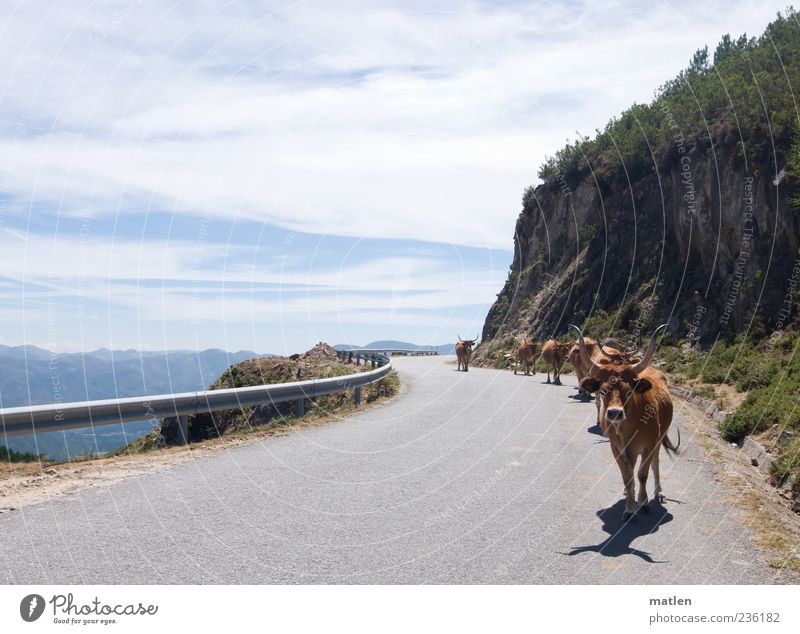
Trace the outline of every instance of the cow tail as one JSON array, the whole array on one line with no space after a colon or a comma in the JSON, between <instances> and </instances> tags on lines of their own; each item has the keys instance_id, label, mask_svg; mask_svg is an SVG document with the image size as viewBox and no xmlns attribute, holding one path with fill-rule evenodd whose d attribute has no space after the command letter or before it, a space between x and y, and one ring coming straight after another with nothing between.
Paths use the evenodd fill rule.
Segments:
<instances>
[{"instance_id":1,"label":"cow tail","mask_svg":"<svg viewBox=\"0 0 800 634\"><path fill-rule=\"evenodd\" d=\"M680 428L676 425L676 427L678 434L678 440L677 444L673 444L666 433L664 435L662 439L662 445L667 451L669 453L677 455L679 453L679 449L681 442Z\"/></svg>"}]
</instances>

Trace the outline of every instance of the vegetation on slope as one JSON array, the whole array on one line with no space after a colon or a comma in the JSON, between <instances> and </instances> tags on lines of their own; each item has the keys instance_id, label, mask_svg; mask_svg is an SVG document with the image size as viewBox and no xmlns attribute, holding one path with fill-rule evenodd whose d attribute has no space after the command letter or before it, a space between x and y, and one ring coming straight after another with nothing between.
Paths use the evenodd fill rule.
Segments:
<instances>
[{"instance_id":1,"label":"vegetation on slope","mask_svg":"<svg viewBox=\"0 0 800 634\"><path fill-rule=\"evenodd\" d=\"M760 164L769 163L773 151L794 157L790 164L795 185L800 179L800 130L795 92L800 83L800 23L797 12L791 6L784 15L779 14L760 37L724 35L712 55L706 47L697 51L686 69L659 88L652 103L634 105L612 120L592 138L584 137L569 143L547 159L539 171L539 177L547 183L561 176L569 183L590 176L596 179L601 189L634 181L656 169L658 160L668 160L674 155L675 135L679 130L694 130L700 143L737 144L736 160ZM524 207L534 193L530 187L522 198Z\"/></svg>"},{"instance_id":2,"label":"vegetation on slope","mask_svg":"<svg viewBox=\"0 0 800 634\"><path fill-rule=\"evenodd\" d=\"M47 456L29 452L19 452L1 445L0 446L0 462L11 463L33 462L48 461Z\"/></svg>"},{"instance_id":3,"label":"vegetation on slope","mask_svg":"<svg viewBox=\"0 0 800 634\"><path fill-rule=\"evenodd\" d=\"M665 361L663 368L679 380L699 380L706 384L726 384L745 396L743 401L719 426L721 434L726 440L741 443L745 436L759 434L777 458L770 467L776 484L788 482L796 493L800 494L800 331L792 330L773 334L769 339L742 335L732 342L719 341L707 350L672 346L661 351L660 357Z\"/></svg>"}]
</instances>

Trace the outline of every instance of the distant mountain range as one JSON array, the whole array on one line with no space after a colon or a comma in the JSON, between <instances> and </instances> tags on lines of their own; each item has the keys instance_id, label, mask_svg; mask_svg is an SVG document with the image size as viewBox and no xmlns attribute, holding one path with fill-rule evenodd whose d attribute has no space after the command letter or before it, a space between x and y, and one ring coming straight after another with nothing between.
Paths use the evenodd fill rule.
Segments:
<instances>
[{"instance_id":1,"label":"distant mountain range","mask_svg":"<svg viewBox=\"0 0 800 634\"><path fill-rule=\"evenodd\" d=\"M214 382L230 365L261 356L251 351L228 352L218 349L198 351L178 350L162 351L110 350L104 349L83 353L55 353L33 346L0 346L0 407L9 407L145 395L200 390ZM46 454L52 459L61 460L91 452L105 452L123 445L152 430L153 421L126 424L124 432L121 425L98 427L94 433L90 428L65 432L54 432L32 436L9 437L7 444L12 449Z\"/></svg>"},{"instance_id":2,"label":"distant mountain range","mask_svg":"<svg viewBox=\"0 0 800 634\"><path fill-rule=\"evenodd\" d=\"M363 346L359 346L350 344L337 344L333 348L342 349L367 349L378 348L407 350L426 349L436 349L439 355L450 355L455 354L455 344L453 343L430 346L431 345L420 345L407 342L392 340L382 340L372 342Z\"/></svg>"}]
</instances>

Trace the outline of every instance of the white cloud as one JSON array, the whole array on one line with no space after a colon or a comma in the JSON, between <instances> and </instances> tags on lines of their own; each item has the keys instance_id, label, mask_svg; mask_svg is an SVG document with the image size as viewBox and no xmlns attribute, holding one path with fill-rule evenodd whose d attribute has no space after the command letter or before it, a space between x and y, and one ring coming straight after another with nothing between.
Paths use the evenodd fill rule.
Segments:
<instances>
[{"instance_id":1,"label":"white cloud","mask_svg":"<svg viewBox=\"0 0 800 634\"><path fill-rule=\"evenodd\" d=\"M126 0L96 4L58 3L43 17L31 6L20 5L5 27L4 41L10 60L1 108L7 125L23 117L31 136L0 141L0 153L15 152L5 183L11 194L56 206L65 213L81 213L89 204L97 213L125 211L122 194L193 214L211 206L218 215L254 217L288 228L315 232L423 239L508 249L522 189L534 179L538 164L576 130L589 132L634 99L647 100L653 89L684 65L692 50L726 31L759 31L775 11L762 5L712 3L685 13L683 6L592 3L563 8L548 3L452 4L405 3L401 11L389 3L269 3L221 8L215 3L188 6Z\"/></svg>"}]
</instances>

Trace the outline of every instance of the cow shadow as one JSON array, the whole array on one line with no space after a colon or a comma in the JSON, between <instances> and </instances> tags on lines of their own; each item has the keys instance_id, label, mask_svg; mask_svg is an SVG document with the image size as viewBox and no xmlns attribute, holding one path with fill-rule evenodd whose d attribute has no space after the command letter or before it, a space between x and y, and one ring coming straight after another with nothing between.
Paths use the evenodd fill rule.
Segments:
<instances>
[{"instance_id":1,"label":"cow shadow","mask_svg":"<svg viewBox=\"0 0 800 634\"><path fill-rule=\"evenodd\" d=\"M602 437L603 435L603 431L599 424L595 423L595 424L587 428L587 432L591 434L598 435Z\"/></svg>"},{"instance_id":2,"label":"cow shadow","mask_svg":"<svg viewBox=\"0 0 800 634\"><path fill-rule=\"evenodd\" d=\"M596 515L604 522L602 528L609 536L598 544L574 547L564 555L572 556L587 552L594 552L607 557L618 557L624 555L634 555L649 563L667 563L663 561L654 560L650 553L634 548L632 544L634 540L648 534L654 533L663 525L673 520L673 516L664 506L657 502L651 501L650 506L651 511L649 515L641 512L637 513L632 520L625 521L621 519L626 500L622 499L611 507L599 510Z\"/></svg>"}]
</instances>

